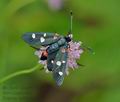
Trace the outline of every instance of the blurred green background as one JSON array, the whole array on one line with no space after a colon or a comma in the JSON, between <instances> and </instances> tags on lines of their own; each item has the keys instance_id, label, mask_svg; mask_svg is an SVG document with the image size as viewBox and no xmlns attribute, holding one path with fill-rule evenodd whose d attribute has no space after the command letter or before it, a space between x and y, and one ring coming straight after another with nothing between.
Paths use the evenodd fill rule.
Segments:
<instances>
[{"instance_id":1,"label":"blurred green background","mask_svg":"<svg viewBox=\"0 0 120 102\"><path fill-rule=\"evenodd\" d=\"M56 87L54 81L52 78L51 74L46 74L45 71L37 71L31 74L19 76L10 80L6 82L2 85L0 85L0 102L120 102L120 48L119 44L120 44L120 0L0 0L0 78L4 78L3 77L17 71L29 68L31 68L37 64L38 58L34 54L34 50L25 43L20 37L26 32L57 32L64 35L68 32L70 24L69 20L69 11L73 10L74 17L73 22L73 32L75 41L81 41L93 48L96 54L92 55L87 52L84 53L79 61L81 63L85 65L85 66L70 72L70 75L65 78L64 83L61 87Z\"/></svg>"}]
</instances>

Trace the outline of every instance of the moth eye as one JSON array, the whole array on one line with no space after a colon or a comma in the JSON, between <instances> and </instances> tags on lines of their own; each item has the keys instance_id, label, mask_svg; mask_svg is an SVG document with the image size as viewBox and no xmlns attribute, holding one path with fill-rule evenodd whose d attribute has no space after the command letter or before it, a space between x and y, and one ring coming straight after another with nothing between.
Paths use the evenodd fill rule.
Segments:
<instances>
[{"instance_id":1,"label":"moth eye","mask_svg":"<svg viewBox=\"0 0 120 102\"><path fill-rule=\"evenodd\" d=\"M32 37L34 40L36 36L33 32Z\"/></svg>"},{"instance_id":2,"label":"moth eye","mask_svg":"<svg viewBox=\"0 0 120 102\"><path fill-rule=\"evenodd\" d=\"M43 36L46 37L46 33L45 32Z\"/></svg>"},{"instance_id":3,"label":"moth eye","mask_svg":"<svg viewBox=\"0 0 120 102\"><path fill-rule=\"evenodd\" d=\"M59 75L62 76L63 74L63 72L59 72Z\"/></svg>"},{"instance_id":4,"label":"moth eye","mask_svg":"<svg viewBox=\"0 0 120 102\"><path fill-rule=\"evenodd\" d=\"M42 44L45 40L42 36L40 39L40 40Z\"/></svg>"},{"instance_id":5,"label":"moth eye","mask_svg":"<svg viewBox=\"0 0 120 102\"><path fill-rule=\"evenodd\" d=\"M58 62L57 60L56 65L61 66L61 62L59 60Z\"/></svg>"}]
</instances>

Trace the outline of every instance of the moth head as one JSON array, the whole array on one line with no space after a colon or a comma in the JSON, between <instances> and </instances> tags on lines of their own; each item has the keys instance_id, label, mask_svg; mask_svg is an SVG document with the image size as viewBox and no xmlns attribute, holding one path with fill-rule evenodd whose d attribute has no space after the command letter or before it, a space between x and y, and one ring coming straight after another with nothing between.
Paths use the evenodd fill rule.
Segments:
<instances>
[{"instance_id":1,"label":"moth head","mask_svg":"<svg viewBox=\"0 0 120 102\"><path fill-rule=\"evenodd\" d=\"M69 33L65 38L67 42L70 42L72 40L73 36L74 35Z\"/></svg>"}]
</instances>

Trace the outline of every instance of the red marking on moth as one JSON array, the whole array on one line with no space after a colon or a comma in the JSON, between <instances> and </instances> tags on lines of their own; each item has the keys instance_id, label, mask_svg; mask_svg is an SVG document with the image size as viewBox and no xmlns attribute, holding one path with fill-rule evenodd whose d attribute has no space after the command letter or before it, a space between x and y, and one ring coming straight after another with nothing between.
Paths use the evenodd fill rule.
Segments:
<instances>
[{"instance_id":1,"label":"red marking on moth","mask_svg":"<svg viewBox=\"0 0 120 102\"><path fill-rule=\"evenodd\" d=\"M42 51L42 55L47 57L48 56L48 52L46 51Z\"/></svg>"}]
</instances>

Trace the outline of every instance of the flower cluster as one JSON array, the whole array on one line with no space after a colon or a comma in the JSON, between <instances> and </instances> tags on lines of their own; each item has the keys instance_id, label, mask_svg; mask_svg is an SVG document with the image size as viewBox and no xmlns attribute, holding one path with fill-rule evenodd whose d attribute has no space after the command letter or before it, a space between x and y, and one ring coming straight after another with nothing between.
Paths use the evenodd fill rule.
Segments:
<instances>
[{"instance_id":1,"label":"flower cluster","mask_svg":"<svg viewBox=\"0 0 120 102\"><path fill-rule=\"evenodd\" d=\"M80 59L81 54L83 53L83 49L80 48L81 44L81 42L75 42L71 41L70 43L69 41L70 49L68 51L68 56L66 68L66 74L70 73L68 72L69 68L76 69L74 68L78 68L77 60ZM40 58L42 53L42 51L40 50L38 51L36 51L35 54L36 55ZM39 63L45 65L43 66L47 69L46 67L47 65L46 61L41 61L40 59Z\"/></svg>"},{"instance_id":2,"label":"flower cluster","mask_svg":"<svg viewBox=\"0 0 120 102\"><path fill-rule=\"evenodd\" d=\"M68 44L70 44L70 51L68 53L68 59L67 63L69 68L77 68L78 66L76 61L78 60L76 59L79 59L81 54L83 53L83 49L80 49L81 43L82 42L72 42L72 41Z\"/></svg>"},{"instance_id":3,"label":"flower cluster","mask_svg":"<svg viewBox=\"0 0 120 102\"><path fill-rule=\"evenodd\" d=\"M48 5L51 10L56 11L61 9L63 5L63 1L65 0L47 0Z\"/></svg>"}]
</instances>

